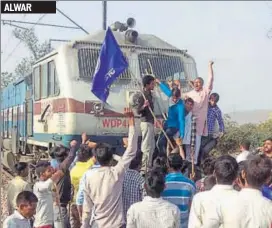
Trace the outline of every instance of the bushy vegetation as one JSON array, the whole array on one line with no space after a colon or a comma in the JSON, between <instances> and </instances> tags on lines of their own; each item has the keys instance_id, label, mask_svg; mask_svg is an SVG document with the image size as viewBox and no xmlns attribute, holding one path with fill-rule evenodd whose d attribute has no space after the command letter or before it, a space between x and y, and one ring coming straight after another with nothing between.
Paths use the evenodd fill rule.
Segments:
<instances>
[{"instance_id":1,"label":"bushy vegetation","mask_svg":"<svg viewBox=\"0 0 272 228\"><path fill-rule=\"evenodd\" d=\"M268 138L268 137L272 137L272 119L271 117L265 122L258 124L250 124L238 125L236 122L232 121L228 115L225 116L226 133L223 138L222 137L216 147L212 153L215 155L231 154L235 153L239 151L239 145L241 141L245 139L250 140L251 144L251 150L256 150L256 148L262 146L264 140Z\"/></svg>"}]
</instances>

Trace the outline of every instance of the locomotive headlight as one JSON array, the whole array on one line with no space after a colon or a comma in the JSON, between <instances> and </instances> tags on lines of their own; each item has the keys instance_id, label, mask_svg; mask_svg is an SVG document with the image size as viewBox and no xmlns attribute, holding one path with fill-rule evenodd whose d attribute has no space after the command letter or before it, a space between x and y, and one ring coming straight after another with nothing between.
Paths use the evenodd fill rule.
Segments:
<instances>
[{"instance_id":1,"label":"locomotive headlight","mask_svg":"<svg viewBox=\"0 0 272 228\"><path fill-rule=\"evenodd\" d=\"M135 91L131 92L129 95L129 99L128 100L129 106L134 108L138 106L139 102L139 98L141 97L141 93L137 91L138 92L133 92Z\"/></svg>"},{"instance_id":2,"label":"locomotive headlight","mask_svg":"<svg viewBox=\"0 0 272 228\"><path fill-rule=\"evenodd\" d=\"M103 108L103 105L100 103L95 103L94 106L94 111L97 112L101 112Z\"/></svg>"}]
</instances>

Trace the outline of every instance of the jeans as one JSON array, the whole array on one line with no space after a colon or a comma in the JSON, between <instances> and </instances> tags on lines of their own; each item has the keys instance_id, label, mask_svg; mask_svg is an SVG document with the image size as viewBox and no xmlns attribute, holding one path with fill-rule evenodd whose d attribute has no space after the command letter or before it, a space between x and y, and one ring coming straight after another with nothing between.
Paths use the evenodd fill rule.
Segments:
<instances>
[{"instance_id":1,"label":"jeans","mask_svg":"<svg viewBox=\"0 0 272 228\"><path fill-rule=\"evenodd\" d=\"M200 158L199 162L203 161L209 154L217 144L217 139L212 136L213 135L209 135L207 136L203 136L201 142L201 155L199 156Z\"/></svg>"},{"instance_id":2,"label":"jeans","mask_svg":"<svg viewBox=\"0 0 272 228\"><path fill-rule=\"evenodd\" d=\"M160 153L165 153L166 155L167 141L167 140L163 132L162 131L160 137L158 141L158 145ZM164 130L169 139L171 140L173 137L178 131L178 129L173 127L167 127L165 124L164 129Z\"/></svg>"},{"instance_id":3,"label":"jeans","mask_svg":"<svg viewBox=\"0 0 272 228\"><path fill-rule=\"evenodd\" d=\"M77 211L77 206L76 204L72 204L71 206L70 221L70 227L73 228L80 228L81 226L81 224L78 209Z\"/></svg>"},{"instance_id":4,"label":"jeans","mask_svg":"<svg viewBox=\"0 0 272 228\"><path fill-rule=\"evenodd\" d=\"M61 207L54 205L54 228L70 228L70 223L68 213L67 207Z\"/></svg>"}]
</instances>

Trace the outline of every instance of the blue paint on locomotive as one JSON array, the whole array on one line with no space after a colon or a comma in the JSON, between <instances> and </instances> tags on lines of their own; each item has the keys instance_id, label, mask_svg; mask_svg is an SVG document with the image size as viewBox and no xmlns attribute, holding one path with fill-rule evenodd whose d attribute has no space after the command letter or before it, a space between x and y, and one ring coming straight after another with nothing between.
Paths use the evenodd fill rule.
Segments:
<instances>
[{"instance_id":1,"label":"blue paint on locomotive","mask_svg":"<svg viewBox=\"0 0 272 228\"><path fill-rule=\"evenodd\" d=\"M16 126L18 130L19 135L22 137L26 136L25 125L26 123L24 113L22 110L21 106L24 106L25 98L27 87L27 86L24 79L20 79L14 83L10 84L5 88L2 90L1 97L1 114L3 118L2 120L1 135L5 132L7 132L9 138L10 134L11 136L12 128ZM2 110L6 110L5 112ZM17 115L14 114L17 113Z\"/></svg>"}]
</instances>

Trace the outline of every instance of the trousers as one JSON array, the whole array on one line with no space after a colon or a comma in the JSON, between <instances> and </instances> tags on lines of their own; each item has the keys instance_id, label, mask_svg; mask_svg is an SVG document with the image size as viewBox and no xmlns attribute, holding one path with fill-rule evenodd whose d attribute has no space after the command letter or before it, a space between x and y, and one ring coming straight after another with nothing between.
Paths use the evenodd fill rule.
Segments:
<instances>
[{"instance_id":1,"label":"trousers","mask_svg":"<svg viewBox=\"0 0 272 228\"><path fill-rule=\"evenodd\" d=\"M69 219L67 207L61 207L54 205L54 209L53 207L54 213L54 228L70 228L70 224Z\"/></svg>"},{"instance_id":2,"label":"trousers","mask_svg":"<svg viewBox=\"0 0 272 228\"><path fill-rule=\"evenodd\" d=\"M155 148L155 137L154 124L147 122L141 122L140 126L141 130L142 136L141 150L143 154L142 158L141 173L144 173L149 170L152 166L153 155Z\"/></svg>"},{"instance_id":3,"label":"trousers","mask_svg":"<svg viewBox=\"0 0 272 228\"><path fill-rule=\"evenodd\" d=\"M159 149L160 153L164 153L166 154L167 143L167 139L163 132L162 132L159 139L158 144ZM173 127L166 127L165 125L164 130L169 139L171 140L173 137L178 131L178 129Z\"/></svg>"},{"instance_id":4,"label":"trousers","mask_svg":"<svg viewBox=\"0 0 272 228\"><path fill-rule=\"evenodd\" d=\"M202 138L201 145L201 149L200 153L201 155L200 157L201 161L205 159L217 144L218 139L213 137L212 135L207 135L209 136L203 136Z\"/></svg>"}]
</instances>

